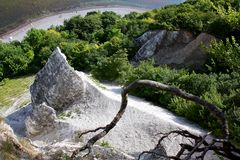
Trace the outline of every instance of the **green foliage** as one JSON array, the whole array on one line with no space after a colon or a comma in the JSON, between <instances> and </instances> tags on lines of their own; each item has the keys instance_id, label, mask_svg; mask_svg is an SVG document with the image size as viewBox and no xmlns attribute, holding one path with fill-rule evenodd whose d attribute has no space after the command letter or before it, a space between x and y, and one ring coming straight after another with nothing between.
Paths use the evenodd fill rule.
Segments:
<instances>
[{"instance_id":1,"label":"green foliage","mask_svg":"<svg viewBox=\"0 0 240 160\"><path fill-rule=\"evenodd\" d=\"M114 12L110 11L106 11L102 13L101 17L103 28L105 29L109 27L110 28L114 26L115 24L116 26L117 21L122 17Z\"/></svg>"},{"instance_id":2,"label":"green foliage","mask_svg":"<svg viewBox=\"0 0 240 160\"><path fill-rule=\"evenodd\" d=\"M66 55L69 62L75 69L85 71L90 71L91 69L91 65L96 63L97 62L97 58L103 56L98 52L101 50L97 44L88 44L90 43L83 41L79 41L81 42L64 42L60 44L60 46L63 51Z\"/></svg>"},{"instance_id":3,"label":"green foliage","mask_svg":"<svg viewBox=\"0 0 240 160\"><path fill-rule=\"evenodd\" d=\"M165 66L159 67L155 67L152 62L147 61L140 64L138 67L128 70L125 75L120 81L126 85L137 79L148 79L171 85L176 86L190 93L197 95L215 105L227 113L227 116L230 122L230 126L231 139L238 145L240 145L236 140L240 139L238 137L240 124L236 116L240 114L239 109L240 99L239 95L240 74L236 72L229 74L207 74L201 73L189 72L185 70L179 70L171 69ZM205 108L194 103L174 96L168 93L145 88L139 88L131 93L143 97L156 103L166 107L175 113L199 124L203 127L209 129L214 132L215 135L221 135L220 126L214 117Z\"/></svg>"},{"instance_id":4,"label":"green foliage","mask_svg":"<svg viewBox=\"0 0 240 160\"><path fill-rule=\"evenodd\" d=\"M100 146L106 148L111 148L111 146L109 142L103 140L103 141L100 142Z\"/></svg>"},{"instance_id":5,"label":"green foliage","mask_svg":"<svg viewBox=\"0 0 240 160\"><path fill-rule=\"evenodd\" d=\"M240 136L239 138L240 128L240 109L239 107L235 107L233 108L232 108L229 110L227 116L228 114L229 125L231 133L230 138L232 141L234 143L239 146L240 146L239 141L240 143Z\"/></svg>"},{"instance_id":6,"label":"green foliage","mask_svg":"<svg viewBox=\"0 0 240 160\"><path fill-rule=\"evenodd\" d=\"M189 120L203 124L204 124L204 121L200 121L204 118L206 118L206 110L201 106L197 105L193 102L188 101L184 99L178 97L174 97L173 99L172 97L169 107L173 110L179 115L184 117L188 117Z\"/></svg>"},{"instance_id":7,"label":"green foliage","mask_svg":"<svg viewBox=\"0 0 240 160\"><path fill-rule=\"evenodd\" d=\"M204 94L205 92L209 91L213 88L216 88L217 81L215 75L200 74L196 74L194 71L193 73L184 75L177 80L177 82L179 85L179 87L192 93L199 96Z\"/></svg>"},{"instance_id":8,"label":"green foliage","mask_svg":"<svg viewBox=\"0 0 240 160\"><path fill-rule=\"evenodd\" d=\"M25 51L20 47L22 46L17 46L9 44L0 43L0 77L9 77L16 76L24 74L26 74L28 70L28 65L30 64L33 59L34 55L32 51L31 50Z\"/></svg>"},{"instance_id":9,"label":"green foliage","mask_svg":"<svg viewBox=\"0 0 240 160\"><path fill-rule=\"evenodd\" d=\"M27 35L24 41L26 41L34 50L38 50L37 49L39 50L39 46L40 46L41 42L43 39L43 35L45 31L43 30L31 29L31 30L27 32Z\"/></svg>"},{"instance_id":10,"label":"green foliage","mask_svg":"<svg viewBox=\"0 0 240 160\"><path fill-rule=\"evenodd\" d=\"M2 63L1 65L0 63L0 81L4 78L4 74L3 71L4 73L3 67Z\"/></svg>"},{"instance_id":11,"label":"green foliage","mask_svg":"<svg viewBox=\"0 0 240 160\"><path fill-rule=\"evenodd\" d=\"M239 37L240 17L240 13L237 6L235 2L233 4L231 0L223 1L225 0L189 0L179 5L173 5L169 6L156 10L152 13L151 18L153 18L155 22L155 27L170 30L175 30L184 29L189 30L195 33L198 33L204 31L211 33L218 37L225 38L231 36Z\"/></svg>"},{"instance_id":12,"label":"green foliage","mask_svg":"<svg viewBox=\"0 0 240 160\"><path fill-rule=\"evenodd\" d=\"M43 30L31 29L32 30L28 31L27 35L22 43L28 46L32 49L34 53L34 57L33 61L30 66L31 70L31 72L36 72L41 68L43 67L46 62L48 58L52 52L60 43L64 41L64 39L60 33L54 30L46 30L48 31Z\"/></svg>"},{"instance_id":13,"label":"green foliage","mask_svg":"<svg viewBox=\"0 0 240 160\"><path fill-rule=\"evenodd\" d=\"M108 34L110 32L105 32L111 30L116 27L115 26L115 25L120 17L120 16L113 12L103 12L102 14L99 12L89 12L85 17L77 16L65 21L63 27L59 30L63 31L67 31L72 35L77 35L77 38L83 40L91 42L104 42L107 40Z\"/></svg>"},{"instance_id":14,"label":"green foliage","mask_svg":"<svg viewBox=\"0 0 240 160\"><path fill-rule=\"evenodd\" d=\"M209 67L210 71L221 72L236 71L240 71L240 65L239 67L240 57L240 47L238 43L236 41L234 37L233 38L232 36L231 41L228 39L226 39L226 42L220 41L216 41L212 43L211 47L207 49L207 51L211 58L208 64L208 69Z\"/></svg>"},{"instance_id":15,"label":"green foliage","mask_svg":"<svg viewBox=\"0 0 240 160\"><path fill-rule=\"evenodd\" d=\"M84 40L90 41L92 42L96 38L96 34L101 32L101 28L102 24L101 20L100 15L97 11L96 13L91 13L93 14L88 13L88 15L84 18L80 16L75 16L77 17L72 18L68 21L66 21L64 22L65 26L65 29L71 32L72 32L77 35L79 39ZM95 32L96 31L98 32Z\"/></svg>"},{"instance_id":16,"label":"green foliage","mask_svg":"<svg viewBox=\"0 0 240 160\"><path fill-rule=\"evenodd\" d=\"M70 111L65 111L61 113L58 115L59 120L60 119L65 120L67 118L71 117L72 116L72 112Z\"/></svg>"},{"instance_id":17,"label":"green foliage","mask_svg":"<svg viewBox=\"0 0 240 160\"><path fill-rule=\"evenodd\" d=\"M97 79L104 80L106 79L112 81L116 80L119 78L125 77L123 76L125 75L124 72L125 72L130 69L131 69L131 67L128 61L127 57L126 50L119 50L113 55L109 57L100 57L98 60L97 64L95 64L91 67L93 68L92 71L93 76L97 78Z\"/></svg>"},{"instance_id":18,"label":"green foliage","mask_svg":"<svg viewBox=\"0 0 240 160\"><path fill-rule=\"evenodd\" d=\"M119 27L121 28L122 33L126 34L128 37L132 37L135 38L139 36L149 29L151 23L146 23L149 22L144 19L142 19L141 14L134 12L132 12L124 17L121 21L121 23Z\"/></svg>"},{"instance_id":19,"label":"green foliage","mask_svg":"<svg viewBox=\"0 0 240 160\"><path fill-rule=\"evenodd\" d=\"M176 6L171 6L163 8L158 10L154 17L157 23L157 26L168 30L174 30L185 29L193 32L196 33L203 31L205 31L208 27L209 23L210 23L215 19L216 15L211 9L210 5L205 4L205 2L200 3L199 1L196 5L192 5L188 3L186 3Z\"/></svg>"},{"instance_id":20,"label":"green foliage","mask_svg":"<svg viewBox=\"0 0 240 160\"><path fill-rule=\"evenodd\" d=\"M219 37L223 38L232 36L239 37L239 34L238 34L240 30L239 31L240 23L240 12L234 8L230 7L232 6L228 6L228 8L226 8L219 6L221 7L215 7L216 12L218 13L218 17L216 17L214 21L210 24L208 28L209 32L213 33L214 34L218 37Z\"/></svg>"},{"instance_id":21,"label":"green foliage","mask_svg":"<svg viewBox=\"0 0 240 160\"><path fill-rule=\"evenodd\" d=\"M166 66L160 67L154 67L153 62L151 61L146 61L141 63L138 67L134 68L127 72L126 71L126 75L119 81L126 85L138 79L147 79L157 81L166 84L170 84L175 85L176 80L180 78L183 74L184 75L188 73L184 70L179 70L171 69ZM169 105L170 100L173 96L170 94L165 92L152 90L153 89L140 88L133 92L135 94L142 97L146 98L148 100L153 101L162 105L167 106Z\"/></svg>"}]
</instances>

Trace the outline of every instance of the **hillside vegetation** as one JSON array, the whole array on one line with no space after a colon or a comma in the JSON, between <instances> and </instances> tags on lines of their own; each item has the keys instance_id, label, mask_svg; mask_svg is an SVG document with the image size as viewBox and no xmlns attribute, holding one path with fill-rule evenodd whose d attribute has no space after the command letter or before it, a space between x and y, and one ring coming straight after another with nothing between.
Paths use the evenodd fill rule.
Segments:
<instances>
[{"instance_id":1,"label":"hillside vegetation","mask_svg":"<svg viewBox=\"0 0 240 160\"><path fill-rule=\"evenodd\" d=\"M173 85L199 96L213 103L226 112L230 124L231 140L239 145L240 139L240 69L238 64L240 61L240 48L239 44L240 36L240 22L239 1L223 0L189 0L184 3L179 5L173 5L143 13L132 13L122 17L112 12L103 12L105 13L94 12L88 13L85 17L77 16L65 21L63 26L52 28L46 31L33 29L29 31L26 37L22 42L0 43L0 78L13 77L37 72L46 63L47 59L56 46L60 47L66 55L70 63L75 69L92 73L94 77L100 80L107 80L117 82L121 84L128 84L137 79L148 79L171 85ZM180 30L189 30L197 35L201 32L207 32L216 36L219 40L212 43L209 49L205 49L209 56L209 60L201 70L197 70L181 69L177 70L166 66L156 66L150 61L142 62L139 66L135 67L129 62L139 48L135 42L134 39L141 35L146 31L155 29ZM215 135L219 135L219 125L213 117L209 116L209 112L200 106L160 91L154 91L146 89L142 90L135 90L134 94L144 97L159 104L166 107L174 112L191 120L210 130L214 131Z\"/></svg>"}]
</instances>

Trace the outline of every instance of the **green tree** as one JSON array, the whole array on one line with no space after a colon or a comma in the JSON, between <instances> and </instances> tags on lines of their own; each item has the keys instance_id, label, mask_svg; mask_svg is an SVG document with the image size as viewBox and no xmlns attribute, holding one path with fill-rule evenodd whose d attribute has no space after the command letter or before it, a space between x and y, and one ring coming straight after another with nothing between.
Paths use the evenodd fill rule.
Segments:
<instances>
[{"instance_id":1,"label":"green tree","mask_svg":"<svg viewBox=\"0 0 240 160\"><path fill-rule=\"evenodd\" d=\"M79 42L62 42L60 46L63 51L66 55L70 64L76 69L78 70L85 71L90 71L91 69L91 65L95 64L96 63L98 58L104 55L100 47L96 44L89 44L89 43L85 41L81 41Z\"/></svg>"},{"instance_id":2,"label":"green tree","mask_svg":"<svg viewBox=\"0 0 240 160\"><path fill-rule=\"evenodd\" d=\"M28 65L32 62L34 55L32 50L29 50L25 52L24 51L20 46L15 46L10 44L6 44L0 43L0 65L1 75L5 76L3 77L8 77L22 75L27 73L28 69Z\"/></svg>"},{"instance_id":3,"label":"green tree","mask_svg":"<svg viewBox=\"0 0 240 160\"><path fill-rule=\"evenodd\" d=\"M27 34L27 35L22 43L25 48L32 48L32 49L34 52L34 60L32 61L31 68L32 72L36 72L41 68L43 67L47 60L49 56L52 52L60 43L64 41L64 39L60 33L54 30L43 30L31 29Z\"/></svg>"},{"instance_id":4,"label":"green tree","mask_svg":"<svg viewBox=\"0 0 240 160\"><path fill-rule=\"evenodd\" d=\"M109 57L100 57L98 60L97 64L95 64L91 67L93 68L92 72L93 76L101 80L106 80L115 81L122 78L125 74L126 71L127 73L130 69L131 71L131 65L129 64L126 52L126 50L120 50L116 52L116 53Z\"/></svg>"},{"instance_id":5,"label":"green tree","mask_svg":"<svg viewBox=\"0 0 240 160\"><path fill-rule=\"evenodd\" d=\"M227 37L226 42L220 41L216 41L212 43L211 47L207 49L207 51L210 57L210 61L208 63L208 67L211 71L220 72L239 71L240 71L239 60L240 62L240 47L238 43L236 41L234 37L233 38L232 36L231 41Z\"/></svg>"}]
</instances>

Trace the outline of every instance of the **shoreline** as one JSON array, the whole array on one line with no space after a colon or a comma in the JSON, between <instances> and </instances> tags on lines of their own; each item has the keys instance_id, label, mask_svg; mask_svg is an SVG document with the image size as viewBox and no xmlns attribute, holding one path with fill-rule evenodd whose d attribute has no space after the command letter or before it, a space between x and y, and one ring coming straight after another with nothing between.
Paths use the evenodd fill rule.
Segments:
<instances>
[{"instance_id":1,"label":"shoreline","mask_svg":"<svg viewBox=\"0 0 240 160\"><path fill-rule=\"evenodd\" d=\"M45 14L39 16L35 18L26 19L24 22L20 22L15 25L12 26L14 27L9 26L10 29L5 32L6 33L0 34L0 40L4 41L5 38L3 37L9 36L13 33L17 31L22 29L22 28L26 27L32 23L36 22L45 18L52 17L50 16L55 16L63 14L65 14L82 11L90 11L100 9L114 8L115 9L122 9L120 8L126 9L135 10L139 12L144 12L150 10L150 9L140 7L136 7L128 5L114 5L111 4L107 5L99 5L83 7L73 7L70 9L64 9L60 11L52 12Z\"/></svg>"}]
</instances>

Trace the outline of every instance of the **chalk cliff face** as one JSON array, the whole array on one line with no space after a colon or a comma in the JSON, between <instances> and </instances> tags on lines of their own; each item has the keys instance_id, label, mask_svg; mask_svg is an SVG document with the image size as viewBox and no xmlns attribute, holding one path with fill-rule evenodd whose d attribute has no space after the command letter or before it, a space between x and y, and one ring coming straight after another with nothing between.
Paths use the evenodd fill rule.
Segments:
<instances>
[{"instance_id":1,"label":"chalk cliff face","mask_svg":"<svg viewBox=\"0 0 240 160\"><path fill-rule=\"evenodd\" d=\"M47 130L49 130L53 129L56 125L56 112L53 108L48 106L44 103L34 107L32 111L32 112L29 117L28 116L25 123L26 127L26 135L29 137L36 135L43 132L47 132Z\"/></svg>"},{"instance_id":2,"label":"chalk cliff face","mask_svg":"<svg viewBox=\"0 0 240 160\"><path fill-rule=\"evenodd\" d=\"M26 126L26 135L30 136L30 137L38 134L44 131L52 130L57 125L56 118L56 112L60 112L70 106L75 102L81 99L83 99L85 92L84 84L82 80L68 63L64 54L63 55L58 47L52 54L49 58L46 64L37 74L34 82L30 89L32 102L32 108L33 106L32 113L28 117L25 124Z\"/></svg>"},{"instance_id":3,"label":"chalk cliff face","mask_svg":"<svg viewBox=\"0 0 240 160\"><path fill-rule=\"evenodd\" d=\"M185 31L175 31L158 30L154 31L148 31L138 38L136 40L141 47L140 47L133 60L138 62L142 60L146 60L152 57L157 65L167 64L173 67L184 67L199 68L207 61L207 56L205 52L202 48L202 45L209 46L211 42L215 37L206 33L201 33L200 35L196 36L189 32Z\"/></svg>"},{"instance_id":4,"label":"chalk cliff face","mask_svg":"<svg viewBox=\"0 0 240 160\"><path fill-rule=\"evenodd\" d=\"M58 47L49 58L46 64L37 74L35 78L34 84L32 85L30 89L32 101L32 105L35 106L41 105L42 103L46 103L46 105L50 106L57 111L61 110L65 107L70 105L74 102L84 97L84 92L85 88L82 80L68 63L64 54L63 55Z\"/></svg>"}]
</instances>

